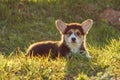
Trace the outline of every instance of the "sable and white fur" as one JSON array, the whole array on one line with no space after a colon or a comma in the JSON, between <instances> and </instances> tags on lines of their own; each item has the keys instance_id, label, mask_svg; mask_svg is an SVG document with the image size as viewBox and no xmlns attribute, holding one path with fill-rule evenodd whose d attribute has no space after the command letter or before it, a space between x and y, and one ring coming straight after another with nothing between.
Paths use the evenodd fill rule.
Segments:
<instances>
[{"instance_id":1,"label":"sable and white fur","mask_svg":"<svg viewBox=\"0 0 120 80\"><path fill-rule=\"evenodd\" d=\"M87 57L91 57L90 56L87 50L86 49L86 35L92 26L93 22L91 19L88 19L86 20L80 24L78 23L68 23L70 24L64 23L64 22L60 20L56 20L56 23L55 21L57 29L60 31L61 35L61 40L59 41L52 41L38 42L33 44L28 48L27 52L27 56L46 56L50 55L53 59L54 58L58 56L68 56L70 53L77 54L85 53Z\"/></svg>"}]
</instances>

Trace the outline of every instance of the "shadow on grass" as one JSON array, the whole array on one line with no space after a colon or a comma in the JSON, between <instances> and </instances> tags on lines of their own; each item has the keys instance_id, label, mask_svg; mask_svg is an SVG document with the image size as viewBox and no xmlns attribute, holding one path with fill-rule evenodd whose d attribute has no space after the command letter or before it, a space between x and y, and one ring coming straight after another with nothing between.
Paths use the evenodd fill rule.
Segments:
<instances>
[{"instance_id":1,"label":"shadow on grass","mask_svg":"<svg viewBox=\"0 0 120 80\"><path fill-rule=\"evenodd\" d=\"M73 56L69 59L67 59L67 63L66 68L67 66L66 77L65 76L66 80L74 80L74 78L78 76L78 74L84 73L85 74L89 74L89 73L91 69L91 67L90 60L84 56L85 57L78 55L71 55Z\"/></svg>"},{"instance_id":2,"label":"shadow on grass","mask_svg":"<svg viewBox=\"0 0 120 80\"><path fill-rule=\"evenodd\" d=\"M77 80L75 79L82 80L90 80L88 79L92 80L101 79L99 80L104 79L106 80L115 79L115 77L116 75L112 73L109 73L112 71L112 67L111 66L106 64L105 66L99 65L100 64L96 63L95 62L92 58L90 59L88 58L84 55L80 56L82 55L71 55L73 56L69 59L67 59L66 69L65 74L65 80Z\"/></svg>"}]
</instances>

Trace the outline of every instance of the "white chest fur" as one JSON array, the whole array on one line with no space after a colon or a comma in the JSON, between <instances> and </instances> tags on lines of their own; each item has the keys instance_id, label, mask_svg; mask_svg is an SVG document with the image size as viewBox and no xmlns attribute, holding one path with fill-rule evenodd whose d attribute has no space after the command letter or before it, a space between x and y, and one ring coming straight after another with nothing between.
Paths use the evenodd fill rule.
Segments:
<instances>
[{"instance_id":1,"label":"white chest fur","mask_svg":"<svg viewBox=\"0 0 120 80\"><path fill-rule=\"evenodd\" d=\"M80 44L72 43L71 43L67 46L69 46L71 52L74 53L78 53L79 52Z\"/></svg>"}]
</instances>

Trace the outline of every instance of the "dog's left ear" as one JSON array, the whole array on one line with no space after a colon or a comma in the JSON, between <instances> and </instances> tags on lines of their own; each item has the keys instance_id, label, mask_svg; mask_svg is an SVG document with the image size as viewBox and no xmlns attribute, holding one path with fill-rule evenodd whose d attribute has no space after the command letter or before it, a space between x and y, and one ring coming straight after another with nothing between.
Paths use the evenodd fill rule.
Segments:
<instances>
[{"instance_id":1,"label":"dog's left ear","mask_svg":"<svg viewBox=\"0 0 120 80\"><path fill-rule=\"evenodd\" d=\"M88 19L86 20L83 22L82 22L81 26L82 24L82 28L85 34L87 34L90 29L91 28L93 24L93 20L92 19Z\"/></svg>"}]
</instances>

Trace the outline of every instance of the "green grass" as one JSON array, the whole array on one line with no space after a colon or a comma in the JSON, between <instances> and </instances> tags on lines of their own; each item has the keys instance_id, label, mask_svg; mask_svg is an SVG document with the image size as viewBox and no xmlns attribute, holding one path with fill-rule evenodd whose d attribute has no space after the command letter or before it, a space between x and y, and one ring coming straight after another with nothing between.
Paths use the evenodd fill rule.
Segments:
<instances>
[{"instance_id":1,"label":"green grass","mask_svg":"<svg viewBox=\"0 0 120 80\"><path fill-rule=\"evenodd\" d=\"M95 13L101 11L105 8L109 6L115 9L120 9L119 5L120 1L119 0L115 0L111 2L110 0L105 0L107 1L102 0L98 1L90 0L76 0L78 1L72 0L67 0L63 2L62 0L37 0L26 1L22 2L22 1L11 0L7 1L8 0L1 2L0 7L0 55L0 80L37 80L62 80L66 79L75 80L108 80L112 79L115 80L120 79L120 69L119 65L120 61L120 32L116 29L112 27L108 24L106 20L97 21L98 16L99 15ZM57 19L61 19L66 22L82 22L83 20L87 19L90 18L94 20L94 24L89 33L87 36L87 47L92 57L92 59L88 59L83 55L84 56L74 55L71 59L63 58L59 58L55 60L50 59L49 57L47 58L33 58L31 59L24 56L26 50L29 45L33 43L38 41L51 40L60 40L60 35L58 30L56 29L55 24L55 20ZM104 4L100 4L103 3L104 2Z\"/></svg>"}]
</instances>

